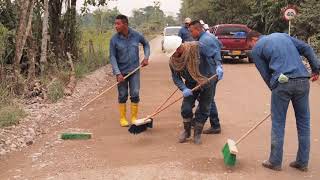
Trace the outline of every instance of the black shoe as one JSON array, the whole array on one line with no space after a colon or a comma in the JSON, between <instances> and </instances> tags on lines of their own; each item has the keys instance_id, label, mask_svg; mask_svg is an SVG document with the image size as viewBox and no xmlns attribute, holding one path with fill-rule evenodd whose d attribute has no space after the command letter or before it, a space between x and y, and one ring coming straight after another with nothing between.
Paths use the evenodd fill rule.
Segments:
<instances>
[{"instance_id":1,"label":"black shoe","mask_svg":"<svg viewBox=\"0 0 320 180\"><path fill-rule=\"evenodd\" d=\"M221 127L212 127L208 128L208 129L203 131L203 134L220 134L221 132Z\"/></svg>"},{"instance_id":2,"label":"black shoe","mask_svg":"<svg viewBox=\"0 0 320 180\"><path fill-rule=\"evenodd\" d=\"M289 165L290 167L295 168L299 170L304 172L308 171L308 167L306 164L305 166L301 165L295 161L293 163L292 161Z\"/></svg>"},{"instance_id":3,"label":"black shoe","mask_svg":"<svg viewBox=\"0 0 320 180\"><path fill-rule=\"evenodd\" d=\"M204 124L196 122L195 124L194 131L194 143L198 145L203 143L201 141L201 136Z\"/></svg>"},{"instance_id":4,"label":"black shoe","mask_svg":"<svg viewBox=\"0 0 320 180\"><path fill-rule=\"evenodd\" d=\"M184 125L184 130L181 134L179 138L179 143L183 143L187 141L188 137L189 139L191 135L191 121L187 119L185 119L183 123Z\"/></svg>"},{"instance_id":5,"label":"black shoe","mask_svg":"<svg viewBox=\"0 0 320 180\"><path fill-rule=\"evenodd\" d=\"M280 171L282 170L280 165L275 166L277 165L273 165L267 160L265 160L262 164L263 167L271 169L271 170Z\"/></svg>"}]
</instances>

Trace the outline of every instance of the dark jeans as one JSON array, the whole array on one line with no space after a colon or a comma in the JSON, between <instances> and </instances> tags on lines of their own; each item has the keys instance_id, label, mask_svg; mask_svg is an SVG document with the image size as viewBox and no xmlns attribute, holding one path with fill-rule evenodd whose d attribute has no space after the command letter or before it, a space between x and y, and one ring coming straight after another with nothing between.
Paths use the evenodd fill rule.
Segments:
<instances>
[{"instance_id":1,"label":"dark jeans","mask_svg":"<svg viewBox=\"0 0 320 180\"><path fill-rule=\"evenodd\" d=\"M220 128L220 124L218 115L218 111L215 101L215 97L216 87L218 82L214 82L213 87L213 95L210 108L210 121L211 127L216 128Z\"/></svg>"},{"instance_id":2,"label":"dark jeans","mask_svg":"<svg viewBox=\"0 0 320 180\"><path fill-rule=\"evenodd\" d=\"M272 122L271 139L271 151L270 155L269 160L273 165L281 165L283 157L283 148L285 128L286 118L289 103L291 100L294 110L296 119L296 123L298 135L298 140L299 144L298 149L296 160L300 165L308 165L310 148L310 121L309 98L309 92L310 86L308 78L302 78L300 79L290 79L288 83L280 84L274 89L272 90L271 105Z\"/></svg>"},{"instance_id":3,"label":"dark jeans","mask_svg":"<svg viewBox=\"0 0 320 180\"><path fill-rule=\"evenodd\" d=\"M128 77L126 80L118 85L118 102L121 103L126 103L128 99L128 88L130 91L130 99L132 103L139 103L140 99L139 97L140 85L140 71L137 71L137 72Z\"/></svg>"},{"instance_id":4,"label":"dark jeans","mask_svg":"<svg viewBox=\"0 0 320 180\"><path fill-rule=\"evenodd\" d=\"M194 118L193 117L193 113L192 109L194 106L196 100L198 99L199 103L195 113L195 121L204 124L209 116L210 112L211 98L212 100L213 92L213 81L212 81L199 90L194 92L193 96L185 97L183 100L181 108L181 114L184 119Z\"/></svg>"}]
</instances>

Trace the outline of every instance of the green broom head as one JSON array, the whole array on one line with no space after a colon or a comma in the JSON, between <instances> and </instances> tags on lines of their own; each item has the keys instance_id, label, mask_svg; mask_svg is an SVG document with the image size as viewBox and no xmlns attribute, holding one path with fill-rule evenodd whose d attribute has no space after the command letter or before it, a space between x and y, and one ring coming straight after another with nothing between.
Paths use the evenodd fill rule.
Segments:
<instances>
[{"instance_id":1,"label":"green broom head","mask_svg":"<svg viewBox=\"0 0 320 180\"><path fill-rule=\"evenodd\" d=\"M236 155L238 151L236 145L234 141L230 139L229 138L227 142L224 146L222 150L222 152L224 159L224 163L228 166L234 166L236 162Z\"/></svg>"},{"instance_id":2,"label":"green broom head","mask_svg":"<svg viewBox=\"0 0 320 180\"><path fill-rule=\"evenodd\" d=\"M153 128L153 119L151 118L143 118L145 119L140 119L136 120L134 124L130 125L129 129L127 130L132 134L139 134L145 131L149 128Z\"/></svg>"},{"instance_id":3,"label":"green broom head","mask_svg":"<svg viewBox=\"0 0 320 180\"><path fill-rule=\"evenodd\" d=\"M92 134L91 133L77 132L70 132L66 133L62 133L60 138L64 140L85 140L90 139L92 138Z\"/></svg>"}]
</instances>

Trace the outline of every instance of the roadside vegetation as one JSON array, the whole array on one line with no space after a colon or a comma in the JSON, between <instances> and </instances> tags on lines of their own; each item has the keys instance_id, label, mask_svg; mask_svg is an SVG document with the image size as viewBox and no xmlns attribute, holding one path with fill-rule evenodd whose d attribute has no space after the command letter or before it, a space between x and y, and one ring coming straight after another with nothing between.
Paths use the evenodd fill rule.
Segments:
<instances>
[{"instance_id":1,"label":"roadside vegetation","mask_svg":"<svg viewBox=\"0 0 320 180\"><path fill-rule=\"evenodd\" d=\"M85 1L82 5L81 12L76 11L77 0L33 0L29 1L13 0L4 0L0 2L0 127L9 126L14 124L18 124L20 119L26 115L17 103L26 100L34 98L38 100L54 103L58 101L74 89L77 79L84 77L87 74L109 63L109 42L111 37L114 33L113 23L116 16L121 13L117 8L111 9L106 8L108 4L108 0L99 0ZM175 25L176 22L172 16L166 16L160 8L160 4L155 1L153 5L143 8L134 10L133 16L129 18L130 26L145 34L150 39L156 34L160 33L165 25ZM88 6L94 6L98 7L95 11L90 12ZM66 88L71 88L67 91L66 92Z\"/></svg>"}]
</instances>

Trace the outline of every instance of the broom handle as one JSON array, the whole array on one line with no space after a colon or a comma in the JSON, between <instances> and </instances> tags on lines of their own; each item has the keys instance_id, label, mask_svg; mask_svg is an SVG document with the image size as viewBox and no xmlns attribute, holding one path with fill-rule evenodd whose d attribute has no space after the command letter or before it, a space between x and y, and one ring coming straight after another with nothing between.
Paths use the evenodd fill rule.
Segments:
<instances>
[{"instance_id":1,"label":"broom handle","mask_svg":"<svg viewBox=\"0 0 320 180\"><path fill-rule=\"evenodd\" d=\"M171 98L179 89L177 88L163 103L153 112L158 112ZM148 119L154 117L152 115L154 114L150 115L149 115L144 119Z\"/></svg>"},{"instance_id":2,"label":"broom handle","mask_svg":"<svg viewBox=\"0 0 320 180\"><path fill-rule=\"evenodd\" d=\"M121 82L118 82L114 84L107 89L102 92L98 95L92 99L83 106L79 109L82 109L86 107L91 103L100 97L105 93L109 91L120 83ZM141 65L135 69L124 77L124 79L126 79L137 71L143 66Z\"/></svg>"},{"instance_id":3,"label":"broom handle","mask_svg":"<svg viewBox=\"0 0 320 180\"><path fill-rule=\"evenodd\" d=\"M157 115L163 111L167 109L174 104L179 101L184 97L182 96L180 97L166 106L161 109L158 109L160 110L154 112L153 114L149 115L146 119L152 118ZM192 89L192 93L193 92L197 90L203 85L207 83L213 79L217 77L217 75L214 75L212 76L208 79L206 83L197 85L196 87Z\"/></svg>"},{"instance_id":4,"label":"broom handle","mask_svg":"<svg viewBox=\"0 0 320 180\"><path fill-rule=\"evenodd\" d=\"M238 144L244 139L252 132L260 125L265 121L272 115L270 114L268 114L264 119L256 123L256 125L255 125L248 131L239 139L237 141L235 144L237 145Z\"/></svg>"},{"instance_id":5,"label":"broom handle","mask_svg":"<svg viewBox=\"0 0 320 180\"><path fill-rule=\"evenodd\" d=\"M179 89L178 88L164 101L156 110L156 112L160 110L169 100L170 98L171 100L171 98Z\"/></svg>"}]
</instances>

